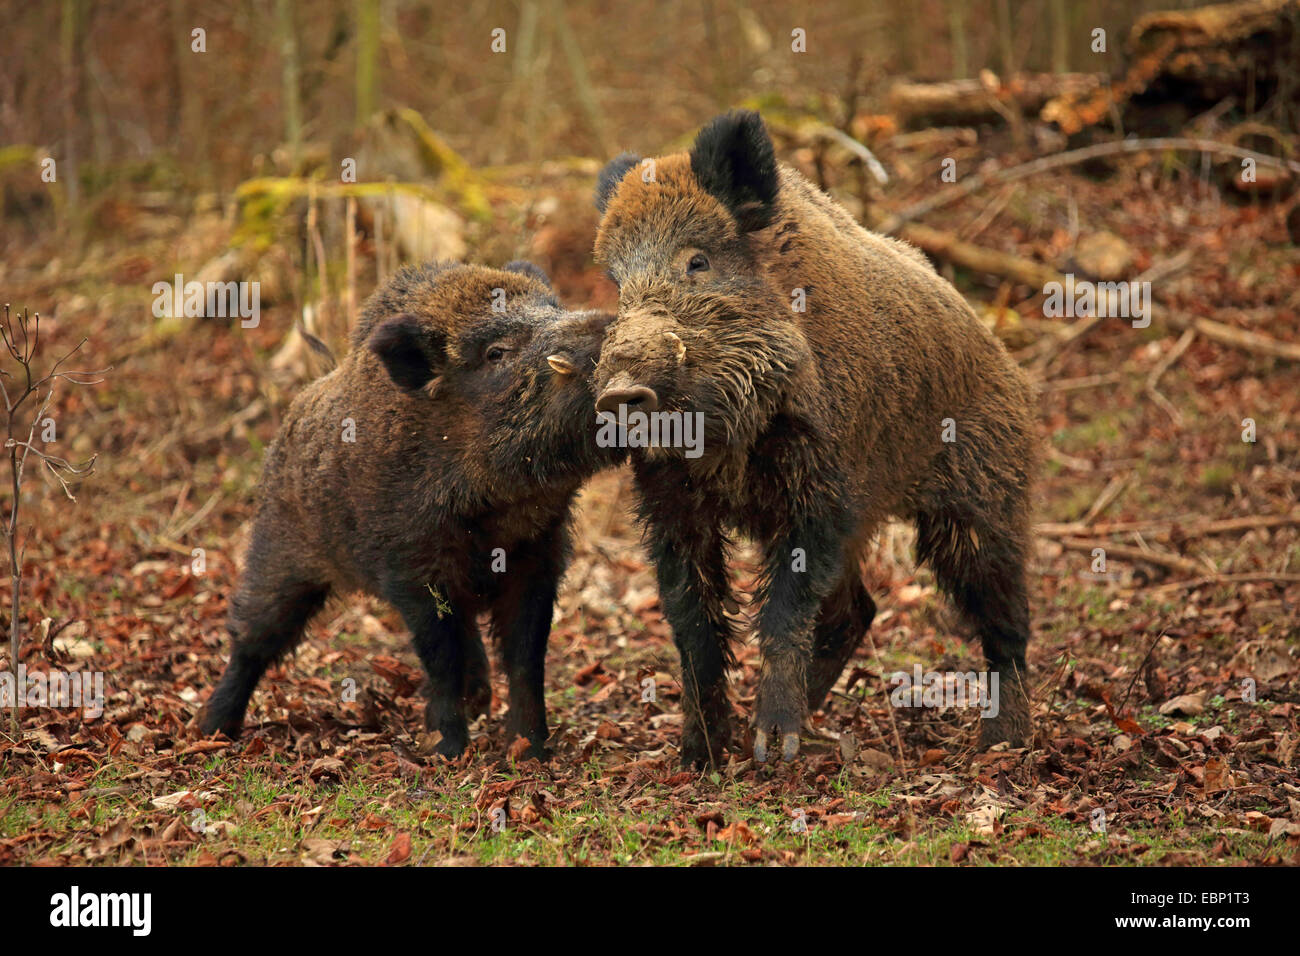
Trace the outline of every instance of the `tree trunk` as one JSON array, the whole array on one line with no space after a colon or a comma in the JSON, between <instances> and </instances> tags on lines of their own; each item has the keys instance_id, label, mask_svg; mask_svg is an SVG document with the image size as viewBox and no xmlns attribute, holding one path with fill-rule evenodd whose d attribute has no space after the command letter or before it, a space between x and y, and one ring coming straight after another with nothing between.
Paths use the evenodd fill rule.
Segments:
<instances>
[{"instance_id":1,"label":"tree trunk","mask_svg":"<svg viewBox=\"0 0 1300 956\"><path fill-rule=\"evenodd\" d=\"M285 137L290 149L292 172L297 173L302 130L299 73L299 59L292 0L276 0L276 31L281 57L285 128Z\"/></svg>"},{"instance_id":2,"label":"tree trunk","mask_svg":"<svg viewBox=\"0 0 1300 956\"><path fill-rule=\"evenodd\" d=\"M948 0L947 5L953 64L953 79L963 79L969 76L969 55L967 39L967 0Z\"/></svg>"},{"instance_id":3,"label":"tree trunk","mask_svg":"<svg viewBox=\"0 0 1300 956\"><path fill-rule=\"evenodd\" d=\"M1064 73L1069 71L1069 51L1070 29L1065 0L1050 0L1050 10L1049 27L1052 37L1052 48L1051 70L1056 73Z\"/></svg>"},{"instance_id":4,"label":"tree trunk","mask_svg":"<svg viewBox=\"0 0 1300 956\"><path fill-rule=\"evenodd\" d=\"M358 127L364 126L374 112L375 107L380 25L380 9L379 0L357 0L356 120Z\"/></svg>"},{"instance_id":5,"label":"tree trunk","mask_svg":"<svg viewBox=\"0 0 1300 956\"><path fill-rule=\"evenodd\" d=\"M69 214L75 218L80 201L80 187L78 171L79 151L76 132L78 125L81 71L79 53L83 14L82 0L63 0L61 11L60 40L60 58L63 88L62 106L63 110L63 155L56 175L64 182Z\"/></svg>"}]
</instances>

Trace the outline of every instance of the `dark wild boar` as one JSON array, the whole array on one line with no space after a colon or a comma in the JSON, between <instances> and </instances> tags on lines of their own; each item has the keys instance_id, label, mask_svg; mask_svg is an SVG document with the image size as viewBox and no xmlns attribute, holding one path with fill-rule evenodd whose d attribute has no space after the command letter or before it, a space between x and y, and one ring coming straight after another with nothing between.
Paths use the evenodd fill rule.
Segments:
<instances>
[{"instance_id":1,"label":"dark wild boar","mask_svg":"<svg viewBox=\"0 0 1300 956\"><path fill-rule=\"evenodd\" d=\"M512 263L503 270L447 264L403 269L369 300L353 334L352 350L335 371L311 384L295 399L267 456L245 572L229 610L232 658L202 717L201 729L237 737L252 691L267 667L299 642L305 625L331 592L363 590L384 598L402 614L428 678L427 728L440 732L439 753L454 757L467 747L467 718L490 702L487 662L477 630L477 615L488 612L510 688L506 738L527 737L531 755L542 757L548 733L543 700L544 660L557 587L567 559L570 505L583 480L617 460L619 452L596 447L591 374L609 315L562 311L541 271L527 263Z\"/></svg>"},{"instance_id":2,"label":"dark wild boar","mask_svg":"<svg viewBox=\"0 0 1300 956\"><path fill-rule=\"evenodd\" d=\"M874 618L875 604L861 581L860 556L887 515L915 521L919 555L978 633L989 668L1000 676L1000 713L981 724L981 742L1023 745L1031 737L1025 653L1030 631L1025 576L1030 487L1037 460L1033 392L1026 378L956 290L911 246L862 229L847 212L792 169L778 164L762 119L751 111L718 117L700 132L690 152L644 162L625 153L601 172L596 200L603 217L594 248L621 290L618 314L606 337L597 371L597 409L703 413L704 453L694 460L669 447L632 453L641 511L666 613L682 658L684 695L683 762L711 764L727 742L731 709L724 690L733 627L723 609L734 608L725 564L729 534L746 534L765 549L757 628L763 659L754 713L754 756L762 762L774 731L788 760L797 753L801 726L810 707L819 707Z\"/></svg>"}]
</instances>

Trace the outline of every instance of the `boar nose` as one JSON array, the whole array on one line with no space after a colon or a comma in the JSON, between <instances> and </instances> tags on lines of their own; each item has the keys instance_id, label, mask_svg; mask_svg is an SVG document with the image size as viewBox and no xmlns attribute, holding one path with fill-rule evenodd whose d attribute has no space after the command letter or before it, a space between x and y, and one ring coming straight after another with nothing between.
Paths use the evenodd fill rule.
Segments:
<instances>
[{"instance_id":1,"label":"boar nose","mask_svg":"<svg viewBox=\"0 0 1300 956\"><path fill-rule=\"evenodd\" d=\"M598 412L615 412L621 404L629 408L645 412L654 412L659 406L658 395L650 388L636 384L626 372L620 372L614 376L596 401L595 407Z\"/></svg>"}]
</instances>

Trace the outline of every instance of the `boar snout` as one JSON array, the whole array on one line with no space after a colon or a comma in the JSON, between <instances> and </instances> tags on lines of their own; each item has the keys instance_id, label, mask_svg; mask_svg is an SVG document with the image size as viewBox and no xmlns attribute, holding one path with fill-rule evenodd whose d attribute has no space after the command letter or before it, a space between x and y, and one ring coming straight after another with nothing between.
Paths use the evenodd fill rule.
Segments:
<instances>
[{"instance_id":1,"label":"boar snout","mask_svg":"<svg viewBox=\"0 0 1300 956\"><path fill-rule=\"evenodd\" d=\"M653 389L635 383L627 372L619 372L613 376L596 401L595 406L597 412L615 412L621 404L629 408L645 412L653 412L659 408L658 396Z\"/></svg>"},{"instance_id":2,"label":"boar snout","mask_svg":"<svg viewBox=\"0 0 1300 956\"><path fill-rule=\"evenodd\" d=\"M685 362L686 346L680 335L670 329L675 324L666 316L654 313L635 312L621 318L615 325L602 350L598 379L605 377L605 383L596 403L597 412L613 412L622 404L646 413L657 411L661 403L656 387L668 386L670 390L674 371Z\"/></svg>"}]
</instances>

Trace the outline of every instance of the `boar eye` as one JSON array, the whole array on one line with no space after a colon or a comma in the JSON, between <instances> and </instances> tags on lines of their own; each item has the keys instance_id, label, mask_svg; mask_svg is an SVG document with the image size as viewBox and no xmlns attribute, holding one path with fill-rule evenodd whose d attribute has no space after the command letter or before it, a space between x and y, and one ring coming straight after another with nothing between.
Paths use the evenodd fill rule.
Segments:
<instances>
[{"instance_id":1,"label":"boar eye","mask_svg":"<svg viewBox=\"0 0 1300 956\"><path fill-rule=\"evenodd\" d=\"M493 346L488 349L485 356L488 361L494 363L501 362L508 350L500 346Z\"/></svg>"},{"instance_id":2,"label":"boar eye","mask_svg":"<svg viewBox=\"0 0 1300 956\"><path fill-rule=\"evenodd\" d=\"M710 266L709 262L706 256L701 253L694 254L689 262L686 270L688 275L709 270Z\"/></svg>"}]
</instances>

